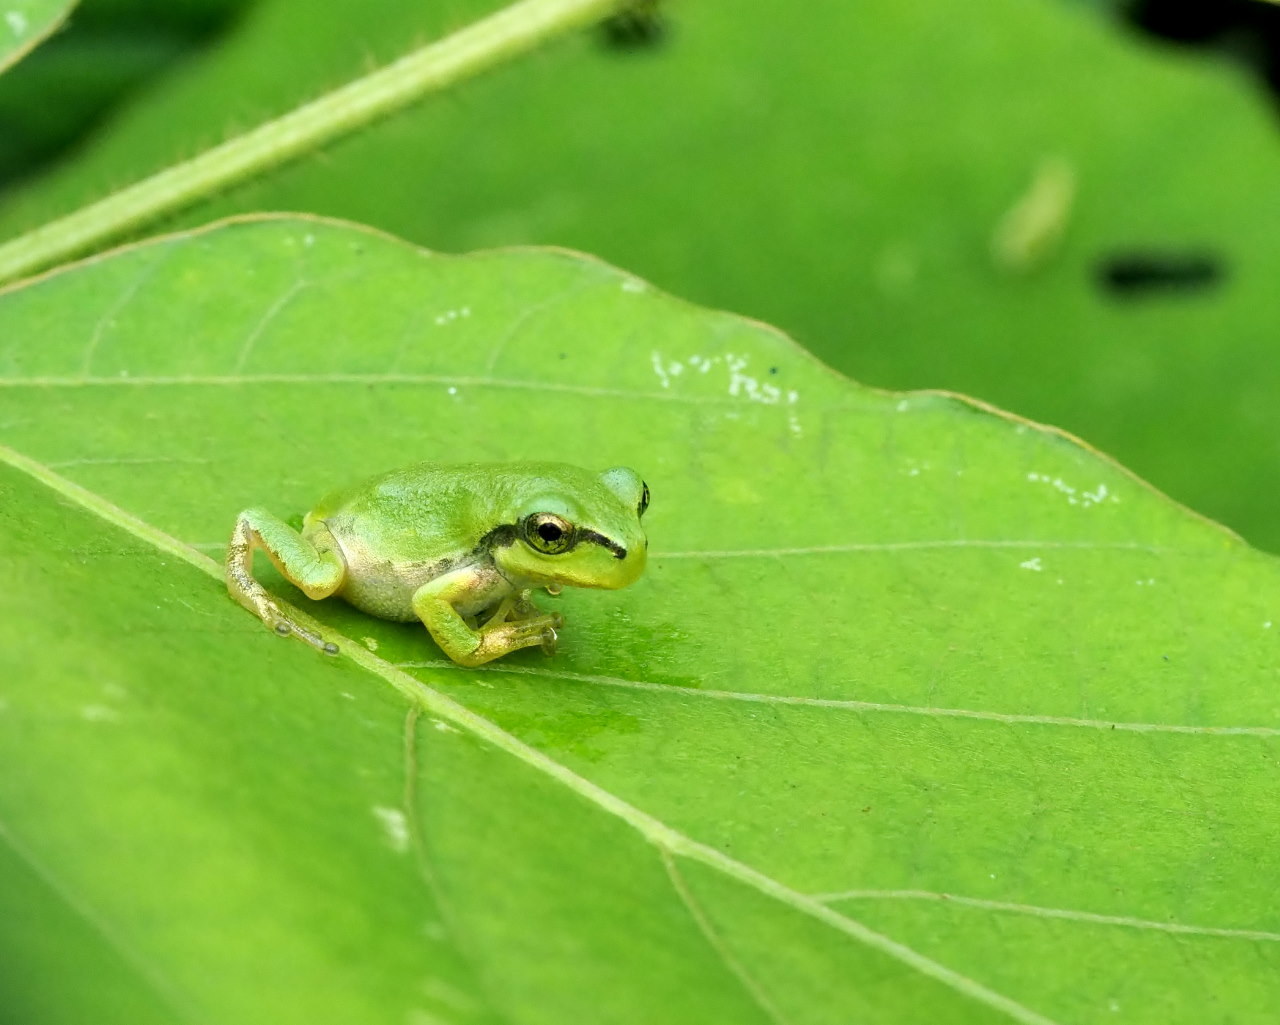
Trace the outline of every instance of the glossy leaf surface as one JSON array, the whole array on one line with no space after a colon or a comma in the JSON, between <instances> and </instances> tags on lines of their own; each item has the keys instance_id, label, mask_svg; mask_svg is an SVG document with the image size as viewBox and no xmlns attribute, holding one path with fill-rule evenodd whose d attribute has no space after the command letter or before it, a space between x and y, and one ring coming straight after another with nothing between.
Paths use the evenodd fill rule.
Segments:
<instances>
[{"instance_id":1,"label":"glossy leaf surface","mask_svg":"<svg viewBox=\"0 0 1280 1025\"><path fill-rule=\"evenodd\" d=\"M23 1022L681 1022L1266 1022L1280 997L1280 915L1275 902L1280 590L1277 565L1068 438L948 396L873 392L827 370L769 327L685 304L593 259L537 249L437 257L368 231L304 219L236 224L124 251L0 296L0 751L0 1004ZM476 672L451 667L419 627L375 621L337 603L306 603L345 650L333 659L272 635L225 596L214 562L238 509L254 504L298 514L333 485L412 460L551 457L593 466L634 464L652 486L650 571L625 592L567 592L560 654L523 653Z\"/></svg>"}]
</instances>

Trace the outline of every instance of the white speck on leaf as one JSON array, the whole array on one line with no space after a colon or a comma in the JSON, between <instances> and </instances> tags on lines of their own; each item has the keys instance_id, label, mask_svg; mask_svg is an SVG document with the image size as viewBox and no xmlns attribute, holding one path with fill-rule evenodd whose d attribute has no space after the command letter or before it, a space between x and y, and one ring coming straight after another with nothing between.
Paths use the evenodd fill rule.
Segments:
<instances>
[{"instance_id":1,"label":"white speck on leaf","mask_svg":"<svg viewBox=\"0 0 1280 1025\"><path fill-rule=\"evenodd\" d=\"M5 13L5 20L14 35L21 38L26 32L28 27L28 21L26 15L19 11L10 11Z\"/></svg>"},{"instance_id":2,"label":"white speck on leaf","mask_svg":"<svg viewBox=\"0 0 1280 1025\"><path fill-rule=\"evenodd\" d=\"M645 283L639 279L635 278L625 278L621 284L621 289L626 292L635 293L642 293L648 290Z\"/></svg>"},{"instance_id":3,"label":"white speck on leaf","mask_svg":"<svg viewBox=\"0 0 1280 1025\"><path fill-rule=\"evenodd\" d=\"M896 406L896 412L904 412L908 411L910 403L907 399L900 399Z\"/></svg>"},{"instance_id":4,"label":"white speck on leaf","mask_svg":"<svg viewBox=\"0 0 1280 1025\"><path fill-rule=\"evenodd\" d=\"M1066 483L1062 478L1034 472L1030 472L1026 475L1028 481L1047 484L1067 497L1068 504L1088 508L1106 501L1119 502L1118 498L1110 494L1105 484L1100 482L1095 491L1082 491Z\"/></svg>"},{"instance_id":5,"label":"white speck on leaf","mask_svg":"<svg viewBox=\"0 0 1280 1025\"><path fill-rule=\"evenodd\" d=\"M90 704L81 708L80 715L88 722L111 722L118 721L120 715L116 710L104 705Z\"/></svg>"},{"instance_id":6,"label":"white speck on leaf","mask_svg":"<svg viewBox=\"0 0 1280 1025\"><path fill-rule=\"evenodd\" d=\"M1262 625L1264 629L1268 629L1272 628L1272 621L1265 621Z\"/></svg>"},{"instance_id":7,"label":"white speck on leaf","mask_svg":"<svg viewBox=\"0 0 1280 1025\"><path fill-rule=\"evenodd\" d=\"M452 725L440 719L432 719L434 727L437 731L448 733L461 733L458 729Z\"/></svg>"},{"instance_id":8,"label":"white speck on leaf","mask_svg":"<svg viewBox=\"0 0 1280 1025\"><path fill-rule=\"evenodd\" d=\"M1034 557L1020 563L1020 568L1039 572L1043 570L1041 562L1041 557Z\"/></svg>"},{"instance_id":9,"label":"white speck on leaf","mask_svg":"<svg viewBox=\"0 0 1280 1025\"><path fill-rule=\"evenodd\" d=\"M744 397L751 401L771 405L780 403L784 396L782 389L776 386L761 382L753 376L744 373L748 366L748 361L746 357L726 353L726 364L729 371L729 383L728 394L732 397ZM798 393L795 398L788 398L789 403L794 404L798 399Z\"/></svg>"},{"instance_id":10,"label":"white speck on leaf","mask_svg":"<svg viewBox=\"0 0 1280 1025\"><path fill-rule=\"evenodd\" d=\"M669 376L666 371L661 354L654 350L651 354L651 362L654 372L659 378L663 388L670 388L670 383Z\"/></svg>"},{"instance_id":11,"label":"white speck on leaf","mask_svg":"<svg viewBox=\"0 0 1280 1025\"><path fill-rule=\"evenodd\" d=\"M406 815L399 809L381 806L373 806L372 811L385 833L389 846L398 853L405 853L409 847L409 833Z\"/></svg>"},{"instance_id":12,"label":"white speck on leaf","mask_svg":"<svg viewBox=\"0 0 1280 1025\"><path fill-rule=\"evenodd\" d=\"M370 636L366 636L361 639L366 648L371 651L376 651L378 648L378 643L376 639Z\"/></svg>"},{"instance_id":13,"label":"white speck on leaf","mask_svg":"<svg viewBox=\"0 0 1280 1025\"><path fill-rule=\"evenodd\" d=\"M315 237L311 234L306 234L303 239L303 243L305 246L309 246L313 245L315 241Z\"/></svg>"}]
</instances>

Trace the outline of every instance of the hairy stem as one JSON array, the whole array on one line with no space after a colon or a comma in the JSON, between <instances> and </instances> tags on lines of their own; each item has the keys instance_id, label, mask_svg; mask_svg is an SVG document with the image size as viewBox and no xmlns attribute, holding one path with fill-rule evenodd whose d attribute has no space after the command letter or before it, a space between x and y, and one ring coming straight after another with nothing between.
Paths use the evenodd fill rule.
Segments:
<instances>
[{"instance_id":1,"label":"hairy stem","mask_svg":"<svg viewBox=\"0 0 1280 1025\"><path fill-rule=\"evenodd\" d=\"M90 250L209 195L310 153L327 143L408 106L432 92L442 90L505 60L528 51L545 41L599 19L623 6L620 0L522 0L443 39L423 47L386 66L184 162L178 163L62 218L47 223L0 246L0 282L11 281Z\"/></svg>"}]
</instances>

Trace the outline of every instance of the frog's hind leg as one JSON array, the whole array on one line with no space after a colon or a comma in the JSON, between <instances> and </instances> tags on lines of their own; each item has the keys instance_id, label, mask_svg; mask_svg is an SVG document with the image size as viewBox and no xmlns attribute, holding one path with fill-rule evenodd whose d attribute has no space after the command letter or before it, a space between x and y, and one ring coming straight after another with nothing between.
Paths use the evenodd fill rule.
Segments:
<instances>
[{"instance_id":1,"label":"frog's hind leg","mask_svg":"<svg viewBox=\"0 0 1280 1025\"><path fill-rule=\"evenodd\" d=\"M345 580L346 566L336 543L327 528L321 525L304 536L271 513L260 509L248 509L239 514L228 548L225 567L228 592L241 604L282 636L292 634L325 653L336 654L338 647L285 615L276 602L253 576L253 556L258 549L264 551L282 574L313 600L328 597L337 591Z\"/></svg>"}]
</instances>

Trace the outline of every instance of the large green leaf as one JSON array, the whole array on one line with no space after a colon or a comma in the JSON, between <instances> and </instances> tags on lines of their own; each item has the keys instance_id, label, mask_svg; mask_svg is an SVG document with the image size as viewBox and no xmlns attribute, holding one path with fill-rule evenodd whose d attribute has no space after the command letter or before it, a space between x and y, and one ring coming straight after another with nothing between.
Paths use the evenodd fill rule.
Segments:
<instances>
[{"instance_id":1,"label":"large green leaf","mask_svg":"<svg viewBox=\"0 0 1280 1025\"><path fill-rule=\"evenodd\" d=\"M437 257L367 231L309 220L264 220L161 241L59 273L0 296L0 708L0 1005L22 1022L757 1022L1268 1022L1280 997L1280 910L1275 902L1280 590L1276 561L1190 514L1073 440L948 395L873 392L832 373L766 326L680 303L599 262L552 250ZM562 596L568 622L555 658L525 652L477 672L447 664L420 627L379 622L337 603L305 603L344 649L335 659L274 636L226 598L213 561L241 506L298 512L335 484L413 459L540 458L638 466L652 486L650 571L633 589Z\"/></svg>"},{"instance_id":2,"label":"large green leaf","mask_svg":"<svg viewBox=\"0 0 1280 1025\"><path fill-rule=\"evenodd\" d=\"M5 0L0 6L0 73L23 57L42 40L56 29L75 5L76 0Z\"/></svg>"},{"instance_id":3,"label":"large green leaf","mask_svg":"<svg viewBox=\"0 0 1280 1025\"><path fill-rule=\"evenodd\" d=\"M951 387L1085 434L1170 492L1271 548L1280 548L1280 526L1270 497L1280 491L1280 365L1273 357L1280 162L1273 115L1244 74L1129 39L1100 17L1058 2L808 4L798 21L792 4L670 4L670 30L650 52L610 51L589 35L370 132L338 150L194 212L189 224L240 209L300 209L357 218L442 250L521 242L556 242L599 253L696 300L757 315L787 328L821 357L862 380L891 387ZM14 199L0 226L6 234L205 145L232 123L248 125L353 73L365 51L383 56L479 12L479 2L415 8L390 0L268 0L217 58L143 100L63 174ZM1066 160L1077 183L1061 246L1029 274L1008 274L989 258L989 239L1047 157ZM1221 284L1185 294L1158 290L1124 302L1097 285L1107 261L1129 257L1217 262Z\"/></svg>"}]
</instances>

